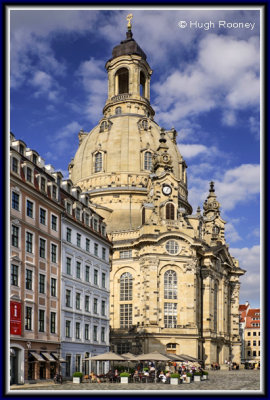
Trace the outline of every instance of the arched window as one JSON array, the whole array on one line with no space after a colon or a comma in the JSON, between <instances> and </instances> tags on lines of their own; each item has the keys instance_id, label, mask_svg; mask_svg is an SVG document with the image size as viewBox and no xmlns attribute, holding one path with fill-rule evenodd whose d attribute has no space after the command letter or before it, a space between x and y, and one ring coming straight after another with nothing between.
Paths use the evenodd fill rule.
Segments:
<instances>
[{"instance_id":1,"label":"arched window","mask_svg":"<svg viewBox=\"0 0 270 400\"><path fill-rule=\"evenodd\" d=\"M121 107L117 107L115 111L115 114L118 115L122 113L122 111Z\"/></svg>"},{"instance_id":2,"label":"arched window","mask_svg":"<svg viewBox=\"0 0 270 400\"><path fill-rule=\"evenodd\" d=\"M107 129L107 122L105 121L103 121L100 126L100 132L105 132L103 131Z\"/></svg>"},{"instance_id":3,"label":"arched window","mask_svg":"<svg viewBox=\"0 0 270 400\"><path fill-rule=\"evenodd\" d=\"M127 93L129 93L129 73L128 69L124 68L122 68L118 70L116 74L116 83L118 78L118 94Z\"/></svg>"},{"instance_id":4,"label":"arched window","mask_svg":"<svg viewBox=\"0 0 270 400\"><path fill-rule=\"evenodd\" d=\"M142 210L142 225L145 224L145 207L143 207Z\"/></svg>"},{"instance_id":5,"label":"arched window","mask_svg":"<svg viewBox=\"0 0 270 400\"><path fill-rule=\"evenodd\" d=\"M146 130L148 129L148 121L147 120L143 120L141 124L143 129Z\"/></svg>"},{"instance_id":6,"label":"arched window","mask_svg":"<svg viewBox=\"0 0 270 400\"><path fill-rule=\"evenodd\" d=\"M132 300L132 291L133 287L132 276L129 272L126 272L122 274L120 278L120 301L131 300Z\"/></svg>"},{"instance_id":7,"label":"arched window","mask_svg":"<svg viewBox=\"0 0 270 400\"><path fill-rule=\"evenodd\" d=\"M152 167L152 153L148 151L147 150L144 154L144 168L145 170L149 170L150 171Z\"/></svg>"},{"instance_id":8,"label":"arched window","mask_svg":"<svg viewBox=\"0 0 270 400\"><path fill-rule=\"evenodd\" d=\"M217 332L217 318L218 302L218 286L217 282L215 282L214 289L214 319L213 317L214 321L214 331Z\"/></svg>"},{"instance_id":9,"label":"arched window","mask_svg":"<svg viewBox=\"0 0 270 400\"><path fill-rule=\"evenodd\" d=\"M146 81L144 73L141 70L140 75L140 96L145 97L145 83Z\"/></svg>"},{"instance_id":10,"label":"arched window","mask_svg":"<svg viewBox=\"0 0 270 400\"><path fill-rule=\"evenodd\" d=\"M95 154L95 162L94 169L95 167L95 172L99 172L102 171L102 153L99 152Z\"/></svg>"},{"instance_id":11,"label":"arched window","mask_svg":"<svg viewBox=\"0 0 270 400\"><path fill-rule=\"evenodd\" d=\"M166 208L166 219L173 220L175 219L175 212L174 205L171 203L167 203Z\"/></svg>"},{"instance_id":12,"label":"arched window","mask_svg":"<svg viewBox=\"0 0 270 400\"><path fill-rule=\"evenodd\" d=\"M177 276L176 272L172 270L169 270L165 272L164 277L164 298L167 299L177 299Z\"/></svg>"}]
</instances>

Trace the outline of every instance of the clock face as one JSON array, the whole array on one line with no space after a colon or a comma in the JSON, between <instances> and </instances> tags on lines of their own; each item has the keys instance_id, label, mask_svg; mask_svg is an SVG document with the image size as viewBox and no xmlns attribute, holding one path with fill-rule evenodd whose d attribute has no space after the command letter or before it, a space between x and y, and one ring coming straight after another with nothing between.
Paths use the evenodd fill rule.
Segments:
<instances>
[{"instance_id":1,"label":"clock face","mask_svg":"<svg viewBox=\"0 0 270 400\"><path fill-rule=\"evenodd\" d=\"M164 185L162 189L163 193L163 194L168 195L170 195L172 191L172 188L168 185Z\"/></svg>"}]
</instances>

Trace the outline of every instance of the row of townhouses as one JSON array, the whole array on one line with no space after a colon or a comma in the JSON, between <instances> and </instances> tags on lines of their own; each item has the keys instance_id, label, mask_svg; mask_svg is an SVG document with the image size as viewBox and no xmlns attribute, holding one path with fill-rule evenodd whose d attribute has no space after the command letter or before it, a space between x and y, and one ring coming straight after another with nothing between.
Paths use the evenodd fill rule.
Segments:
<instances>
[{"instance_id":1,"label":"row of townhouses","mask_svg":"<svg viewBox=\"0 0 270 400\"><path fill-rule=\"evenodd\" d=\"M103 219L89 202L87 193L83 193L79 187L74 187L70 179L64 180L61 172L55 172L51 165L45 165L43 158L35 151L28 148L22 140L18 140L10 133L10 229L11 233L10 256L10 365L11 383L23 383L27 380L42 379L50 379L59 371L68 378L76 371L88 372L97 366L85 359L109 350L109 300L110 244L106 232L106 225ZM104 365L100 364L98 372L102 372Z\"/></svg>"},{"instance_id":2,"label":"row of townhouses","mask_svg":"<svg viewBox=\"0 0 270 400\"><path fill-rule=\"evenodd\" d=\"M239 316L241 344L241 362L243 363L254 364L254 366L258 366L260 363L261 340L260 317L260 308L251 308L248 301L244 304L239 304Z\"/></svg>"}]
</instances>

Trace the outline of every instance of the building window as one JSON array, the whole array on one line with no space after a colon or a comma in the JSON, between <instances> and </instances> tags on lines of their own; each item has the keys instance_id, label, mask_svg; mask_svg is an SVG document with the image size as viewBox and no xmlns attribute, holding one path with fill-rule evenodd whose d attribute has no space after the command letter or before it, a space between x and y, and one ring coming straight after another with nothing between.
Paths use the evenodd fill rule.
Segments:
<instances>
[{"instance_id":1,"label":"building window","mask_svg":"<svg viewBox=\"0 0 270 400\"><path fill-rule=\"evenodd\" d=\"M106 260L106 248L102 247L102 259L105 260Z\"/></svg>"},{"instance_id":2,"label":"building window","mask_svg":"<svg viewBox=\"0 0 270 400\"><path fill-rule=\"evenodd\" d=\"M66 207L67 213L71 215L72 213L71 204L70 203L66 203Z\"/></svg>"},{"instance_id":3,"label":"building window","mask_svg":"<svg viewBox=\"0 0 270 400\"><path fill-rule=\"evenodd\" d=\"M218 314L217 316L218 310L218 285L215 281L214 290L214 310L213 314L214 326L214 331L217 332Z\"/></svg>"},{"instance_id":4,"label":"building window","mask_svg":"<svg viewBox=\"0 0 270 400\"><path fill-rule=\"evenodd\" d=\"M14 192L12 192L12 208L18 211L19 211L19 194L18 194Z\"/></svg>"},{"instance_id":5,"label":"building window","mask_svg":"<svg viewBox=\"0 0 270 400\"><path fill-rule=\"evenodd\" d=\"M121 68L117 71L116 75L116 79L118 79L118 92L117 94L129 93L129 72L127 68Z\"/></svg>"},{"instance_id":6,"label":"building window","mask_svg":"<svg viewBox=\"0 0 270 400\"><path fill-rule=\"evenodd\" d=\"M77 233L77 246L80 247L81 247L81 234Z\"/></svg>"},{"instance_id":7,"label":"building window","mask_svg":"<svg viewBox=\"0 0 270 400\"><path fill-rule=\"evenodd\" d=\"M253 336L256 336L256 331L254 331L253 334Z\"/></svg>"},{"instance_id":8,"label":"building window","mask_svg":"<svg viewBox=\"0 0 270 400\"><path fill-rule=\"evenodd\" d=\"M152 165L152 153L148 151L144 153L144 169L147 170L151 171Z\"/></svg>"},{"instance_id":9,"label":"building window","mask_svg":"<svg viewBox=\"0 0 270 400\"><path fill-rule=\"evenodd\" d=\"M75 211L75 215L77 220L80 220L81 213L81 209L77 207Z\"/></svg>"},{"instance_id":10,"label":"building window","mask_svg":"<svg viewBox=\"0 0 270 400\"><path fill-rule=\"evenodd\" d=\"M12 225L12 235L11 237L12 241L11 239L12 246L17 247L18 249L19 239L19 227L18 227L14 225Z\"/></svg>"},{"instance_id":11,"label":"building window","mask_svg":"<svg viewBox=\"0 0 270 400\"><path fill-rule=\"evenodd\" d=\"M71 236L72 230L69 228L67 228L66 231L66 240L71 243Z\"/></svg>"},{"instance_id":12,"label":"building window","mask_svg":"<svg viewBox=\"0 0 270 400\"><path fill-rule=\"evenodd\" d=\"M97 256L98 256L98 245L96 242L94 245L94 255Z\"/></svg>"},{"instance_id":13,"label":"building window","mask_svg":"<svg viewBox=\"0 0 270 400\"><path fill-rule=\"evenodd\" d=\"M105 340L105 327L101 327L101 342L103 342L104 344Z\"/></svg>"},{"instance_id":14,"label":"building window","mask_svg":"<svg viewBox=\"0 0 270 400\"><path fill-rule=\"evenodd\" d=\"M120 258L123 259L131 258L132 256L132 250L123 250L121 251L120 252Z\"/></svg>"},{"instance_id":15,"label":"building window","mask_svg":"<svg viewBox=\"0 0 270 400\"><path fill-rule=\"evenodd\" d=\"M40 209L40 223L44 225L46 225L46 210L41 208Z\"/></svg>"},{"instance_id":16,"label":"building window","mask_svg":"<svg viewBox=\"0 0 270 400\"><path fill-rule=\"evenodd\" d=\"M126 272L122 274L120 278L120 301L131 300L132 300L132 292L133 288L132 275L128 272Z\"/></svg>"},{"instance_id":17,"label":"building window","mask_svg":"<svg viewBox=\"0 0 270 400\"><path fill-rule=\"evenodd\" d=\"M88 282L90 281L90 267L86 265L85 270L85 281Z\"/></svg>"},{"instance_id":18,"label":"building window","mask_svg":"<svg viewBox=\"0 0 270 400\"><path fill-rule=\"evenodd\" d=\"M93 313L96 314L97 314L98 310L98 299L96 298L94 298L93 303Z\"/></svg>"},{"instance_id":19,"label":"building window","mask_svg":"<svg viewBox=\"0 0 270 400\"><path fill-rule=\"evenodd\" d=\"M253 353L253 357L256 357L257 355L256 351L254 349Z\"/></svg>"},{"instance_id":20,"label":"building window","mask_svg":"<svg viewBox=\"0 0 270 400\"><path fill-rule=\"evenodd\" d=\"M93 340L96 341L97 341L97 326L94 325L93 328Z\"/></svg>"},{"instance_id":21,"label":"building window","mask_svg":"<svg viewBox=\"0 0 270 400\"><path fill-rule=\"evenodd\" d=\"M28 232L26 234L26 250L28 253L32 253L33 251L33 234Z\"/></svg>"},{"instance_id":22,"label":"building window","mask_svg":"<svg viewBox=\"0 0 270 400\"><path fill-rule=\"evenodd\" d=\"M25 330L32 330L32 308L30 307L26 307L25 314Z\"/></svg>"},{"instance_id":23,"label":"building window","mask_svg":"<svg viewBox=\"0 0 270 400\"><path fill-rule=\"evenodd\" d=\"M166 219L170 220L174 220L175 218L174 213L175 215L174 204L170 203L167 203L166 208Z\"/></svg>"},{"instance_id":24,"label":"building window","mask_svg":"<svg viewBox=\"0 0 270 400\"><path fill-rule=\"evenodd\" d=\"M45 192L46 190L46 181L44 177L41 177L41 179L40 183L41 181L40 186L41 190Z\"/></svg>"},{"instance_id":25,"label":"building window","mask_svg":"<svg viewBox=\"0 0 270 400\"><path fill-rule=\"evenodd\" d=\"M39 254L40 258L45 258L46 254L46 240L41 238L40 237L39 246Z\"/></svg>"},{"instance_id":26,"label":"building window","mask_svg":"<svg viewBox=\"0 0 270 400\"><path fill-rule=\"evenodd\" d=\"M85 324L85 340L89 340L89 325L87 324Z\"/></svg>"},{"instance_id":27,"label":"building window","mask_svg":"<svg viewBox=\"0 0 270 400\"><path fill-rule=\"evenodd\" d=\"M56 333L56 314L55 312L51 312L50 315L51 319L50 317L50 332L54 334Z\"/></svg>"},{"instance_id":28,"label":"building window","mask_svg":"<svg viewBox=\"0 0 270 400\"><path fill-rule=\"evenodd\" d=\"M24 147L21 143L19 146L19 153L23 155L24 155Z\"/></svg>"},{"instance_id":29,"label":"building window","mask_svg":"<svg viewBox=\"0 0 270 400\"><path fill-rule=\"evenodd\" d=\"M107 128L107 122L105 121L103 121L100 126L100 132L104 132Z\"/></svg>"},{"instance_id":30,"label":"building window","mask_svg":"<svg viewBox=\"0 0 270 400\"><path fill-rule=\"evenodd\" d=\"M55 200L57 196L57 189L55 185L53 185L52 188L52 196Z\"/></svg>"},{"instance_id":31,"label":"building window","mask_svg":"<svg viewBox=\"0 0 270 400\"><path fill-rule=\"evenodd\" d=\"M146 224L145 223L145 207L143 207L142 210L142 225Z\"/></svg>"},{"instance_id":32,"label":"building window","mask_svg":"<svg viewBox=\"0 0 270 400\"><path fill-rule=\"evenodd\" d=\"M102 288L106 288L106 274L104 273L102 273Z\"/></svg>"},{"instance_id":33,"label":"building window","mask_svg":"<svg viewBox=\"0 0 270 400\"><path fill-rule=\"evenodd\" d=\"M66 257L66 273L69 275L71 275L71 259L70 257Z\"/></svg>"},{"instance_id":34,"label":"building window","mask_svg":"<svg viewBox=\"0 0 270 400\"><path fill-rule=\"evenodd\" d=\"M164 303L164 324L165 328L176 328L177 326L177 303Z\"/></svg>"},{"instance_id":35,"label":"building window","mask_svg":"<svg viewBox=\"0 0 270 400\"><path fill-rule=\"evenodd\" d=\"M247 354L247 356L251 356L251 351L248 351Z\"/></svg>"},{"instance_id":36,"label":"building window","mask_svg":"<svg viewBox=\"0 0 270 400\"><path fill-rule=\"evenodd\" d=\"M33 218L33 202L28 200L27 201L27 216L31 218Z\"/></svg>"},{"instance_id":37,"label":"building window","mask_svg":"<svg viewBox=\"0 0 270 400\"><path fill-rule=\"evenodd\" d=\"M103 299L102 301L101 308L101 315L104 316L106 315L106 303Z\"/></svg>"},{"instance_id":38,"label":"building window","mask_svg":"<svg viewBox=\"0 0 270 400\"><path fill-rule=\"evenodd\" d=\"M32 159L34 164L38 163L37 162L37 156L34 154L33 153Z\"/></svg>"},{"instance_id":39,"label":"building window","mask_svg":"<svg viewBox=\"0 0 270 400\"><path fill-rule=\"evenodd\" d=\"M80 372L81 366L81 357L80 355L76 355L75 364L75 371L76 371Z\"/></svg>"},{"instance_id":40,"label":"building window","mask_svg":"<svg viewBox=\"0 0 270 400\"><path fill-rule=\"evenodd\" d=\"M89 214L85 213L85 223L88 227L89 226L89 222L90 218L89 220Z\"/></svg>"},{"instance_id":41,"label":"building window","mask_svg":"<svg viewBox=\"0 0 270 400\"><path fill-rule=\"evenodd\" d=\"M87 294L85 297L85 311L89 312L90 298Z\"/></svg>"},{"instance_id":42,"label":"building window","mask_svg":"<svg viewBox=\"0 0 270 400\"><path fill-rule=\"evenodd\" d=\"M65 292L66 296L65 296L66 298L66 307L71 307L71 290L67 289L66 290L66 294Z\"/></svg>"},{"instance_id":43,"label":"building window","mask_svg":"<svg viewBox=\"0 0 270 400\"><path fill-rule=\"evenodd\" d=\"M131 326L132 324L132 304L120 304L120 328L127 328Z\"/></svg>"},{"instance_id":44,"label":"building window","mask_svg":"<svg viewBox=\"0 0 270 400\"><path fill-rule=\"evenodd\" d=\"M146 79L144 74L141 70L140 72L140 95L141 97L145 97L145 87Z\"/></svg>"},{"instance_id":45,"label":"building window","mask_svg":"<svg viewBox=\"0 0 270 400\"><path fill-rule=\"evenodd\" d=\"M19 269L17 265L11 264L11 285L16 286L18 286L19 282Z\"/></svg>"},{"instance_id":46,"label":"building window","mask_svg":"<svg viewBox=\"0 0 270 400\"><path fill-rule=\"evenodd\" d=\"M68 338L72 337L71 336L71 322L68 320L66 320L65 323L65 336Z\"/></svg>"},{"instance_id":47,"label":"building window","mask_svg":"<svg viewBox=\"0 0 270 400\"><path fill-rule=\"evenodd\" d=\"M98 285L98 270L94 269L94 284L97 285Z\"/></svg>"},{"instance_id":48,"label":"building window","mask_svg":"<svg viewBox=\"0 0 270 400\"><path fill-rule=\"evenodd\" d=\"M98 222L94 217L93 222L93 227L95 231L98 231Z\"/></svg>"},{"instance_id":49,"label":"building window","mask_svg":"<svg viewBox=\"0 0 270 400\"><path fill-rule=\"evenodd\" d=\"M39 274L39 293L40 293L44 294L45 292L45 275L43 274Z\"/></svg>"},{"instance_id":50,"label":"building window","mask_svg":"<svg viewBox=\"0 0 270 400\"><path fill-rule=\"evenodd\" d=\"M251 342L250 339L247 343L247 346L250 347L251 346Z\"/></svg>"},{"instance_id":51,"label":"building window","mask_svg":"<svg viewBox=\"0 0 270 400\"><path fill-rule=\"evenodd\" d=\"M95 164L94 166L95 172L99 172L102 171L102 153L99 152L95 154Z\"/></svg>"},{"instance_id":52,"label":"building window","mask_svg":"<svg viewBox=\"0 0 270 400\"><path fill-rule=\"evenodd\" d=\"M80 323L78 322L76 322L76 339L80 339Z\"/></svg>"},{"instance_id":53,"label":"building window","mask_svg":"<svg viewBox=\"0 0 270 400\"><path fill-rule=\"evenodd\" d=\"M81 263L77 261L76 264L76 278L80 279L81 275Z\"/></svg>"},{"instance_id":54,"label":"building window","mask_svg":"<svg viewBox=\"0 0 270 400\"><path fill-rule=\"evenodd\" d=\"M104 236L106 236L106 231L104 226L101 226L101 230L102 236L106 237Z\"/></svg>"},{"instance_id":55,"label":"building window","mask_svg":"<svg viewBox=\"0 0 270 400\"><path fill-rule=\"evenodd\" d=\"M57 231L57 217L54 215L52 215L51 220L51 226L52 230Z\"/></svg>"},{"instance_id":56,"label":"building window","mask_svg":"<svg viewBox=\"0 0 270 400\"><path fill-rule=\"evenodd\" d=\"M33 275L32 271L28 269L26 269L26 289L28 290L32 290L32 287Z\"/></svg>"},{"instance_id":57,"label":"building window","mask_svg":"<svg viewBox=\"0 0 270 400\"><path fill-rule=\"evenodd\" d=\"M125 353L130 352L131 348L130 344L127 340L126 342L121 342L117 343L117 354L121 354L120 355Z\"/></svg>"},{"instance_id":58,"label":"building window","mask_svg":"<svg viewBox=\"0 0 270 400\"><path fill-rule=\"evenodd\" d=\"M26 179L28 182L32 182L32 172L31 168L27 167L26 172Z\"/></svg>"},{"instance_id":59,"label":"building window","mask_svg":"<svg viewBox=\"0 0 270 400\"><path fill-rule=\"evenodd\" d=\"M56 297L56 286L57 280L55 278L51 278L51 296Z\"/></svg>"},{"instance_id":60,"label":"building window","mask_svg":"<svg viewBox=\"0 0 270 400\"><path fill-rule=\"evenodd\" d=\"M55 244L51 244L51 262L52 262L56 263L57 255L57 246Z\"/></svg>"},{"instance_id":61,"label":"building window","mask_svg":"<svg viewBox=\"0 0 270 400\"><path fill-rule=\"evenodd\" d=\"M86 251L89 252L90 252L90 241L87 237L86 239Z\"/></svg>"},{"instance_id":62,"label":"building window","mask_svg":"<svg viewBox=\"0 0 270 400\"><path fill-rule=\"evenodd\" d=\"M251 332L249 332L248 331L247 336L251 336Z\"/></svg>"},{"instance_id":63,"label":"building window","mask_svg":"<svg viewBox=\"0 0 270 400\"><path fill-rule=\"evenodd\" d=\"M177 275L175 271L171 270L167 271L166 271L164 275L164 298L167 299L177 299Z\"/></svg>"},{"instance_id":64,"label":"building window","mask_svg":"<svg viewBox=\"0 0 270 400\"><path fill-rule=\"evenodd\" d=\"M80 310L80 293L76 293L76 309L79 310Z\"/></svg>"},{"instance_id":65,"label":"building window","mask_svg":"<svg viewBox=\"0 0 270 400\"><path fill-rule=\"evenodd\" d=\"M116 107L115 112L116 115L120 115L122 112L122 111L121 107Z\"/></svg>"},{"instance_id":66,"label":"building window","mask_svg":"<svg viewBox=\"0 0 270 400\"><path fill-rule=\"evenodd\" d=\"M16 173L18 173L18 160L14 157L12 157L12 171Z\"/></svg>"},{"instance_id":67,"label":"building window","mask_svg":"<svg viewBox=\"0 0 270 400\"><path fill-rule=\"evenodd\" d=\"M166 242L166 251L170 254L174 255L178 253L179 251L179 247L178 243L174 240L170 240Z\"/></svg>"},{"instance_id":68,"label":"building window","mask_svg":"<svg viewBox=\"0 0 270 400\"><path fill-rule=\"evenodd\" d=\"M256 344L256 340L253 340L253 346L254 346L258 345Z\"/></svg>"},{"instance_id":69,"label":"building window","mask_svg":"<svg viewBox=\"0 0 270 400\"><path fill-rule=\"evenodd\" d=\"M39 310L39 332L44 332L45 330L45 311L43 310Z\"/></svg>"}]
</instances>

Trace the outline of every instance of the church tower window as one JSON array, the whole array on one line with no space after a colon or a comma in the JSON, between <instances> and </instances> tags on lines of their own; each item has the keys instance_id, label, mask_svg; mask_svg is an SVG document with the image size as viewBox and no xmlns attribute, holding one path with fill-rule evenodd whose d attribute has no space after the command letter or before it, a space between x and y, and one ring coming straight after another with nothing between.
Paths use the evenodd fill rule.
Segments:
<instances>
[{"instance_id":1,"label":"church tower window","mask_svg":"<svg viewBox=\"0 0 270 400\"><path fill-rule=\"evenodd\" d=\"M102 169L102 153L99 152L95 154L95 172L100 172Z\"/></svg>"},{"instance_id":2,"label":"church tower window","mask_svg":"<svg viewBox=\"0 0 270 400\"><path fill-rule=\"evenodd\" d=\"M145 170L149 170L150 171L152 167L152 153L148 151L146 153L145 151L144 158L144 168Z\"/></svg>"},{"instance_id":3,"label":"church tower window","mask_svg":"<svg viewBox=\"0 0 270 400\"><path fill-rule=\"evenodd\" d=\"M124 273L123 273L120 278L120 301L131 300L132 300L132 292L133 288L132 275L128 272Z\"/></svg>"},{"instance_id":4,"label":"church tower window","mask_svg":"<svg viewBox=\"0 0 270 400\"><path fill-rule=\"evenodd\" d=\"M116 86L118 86L118 93L118 94L129 93L129 73L128 69L124 68L122 68L118 70L116 74ZM117 79L118 81L118 85L117 84Z\"/></svg>"},{"instance_id":5,"label":"church tower window","mask_svg":"<svg viewBox=\"0 0 270 400\"><path fill-rule=\"evenodd\" d=\"M215 282L214 289L214 319L213 317L214 321L214 331L217 332L217 318L218 302L218 286L217 282Z\"/></svg>"},{"instance_id":6,"label":"church tower window","mask_svg":"<svg viewBox=\"0 0 270 400\"><path fill-rule=\"evenodd\" d=\"M166 271L164 275L164 298L167 299L177 299L177 275L175 271L171 270L167 271Z\"/></svg>"},{"instance_id":7,"label":"church tower window","mask_svg":"<svg viewBox=\"0 0 270 400\"><path fill-rule=\"evenodd\" d=\"M173 220L175 219L174 215L175 213L175 209L173 204L172 203L168 203L166 206L166 219Z\"/></svg>"},{"instance_id":8,"label":"church tower window","mask_svg":"<svg viewBox=\"0 0 270 400\"><path fill-rule=\"evenodd\" d=\"M117 107L115 111L116 116L117 115L119 115L123 112L122 111L121 107Z\"/></svg>"},{"instance_id":9,"label":"church tower window","mask_svg":"<svg viewBox=\"0 0 270 400\"><path fill-rule=\"evenodd\" d=\"M164 324L165 328L176 328L177 326L177 303L164 303Z\"/></svg>"},{"instance_id":10,"label":"church tower window","mask_svg":"<svg viewBox=\"0 0 270 400\"><path fill-rule=\"evenodd\" d=\"M103 132L107 129L108 125L107 127L107 122L105 121L103 121L100 126L100 132Z\"/></svg>"},{"instance_id":11,"label":"church tower window","mask_svg":"<svg viewBox=\"0 0 270 400\"><path fill-rule=\"evenodd\" d=\"M174 240L170 240L166 242L166 249L168 253L174 255L178 253L179 251L179 247L178 243Z\"/></svg>"},{"instance_id":12,"label":"church tower window","mask_svg":"<svg viewBox=\"0 0 270 400\"><path fill-rule=\"evenodd\" d=\"M145 207L143 207L142 210L142 225L145 224Z\"/></svg>"},{"instance_id":13,"label":"church tower window","mask_svg":"<svg viewBox=\"0 0 270 400\"><path fill-rule=\"evenodd\" d=\"M144 73L141 70L140 75L140 95L141 97L145 97L145 83L146 81Z\"/></svg>"}]
</instances>

